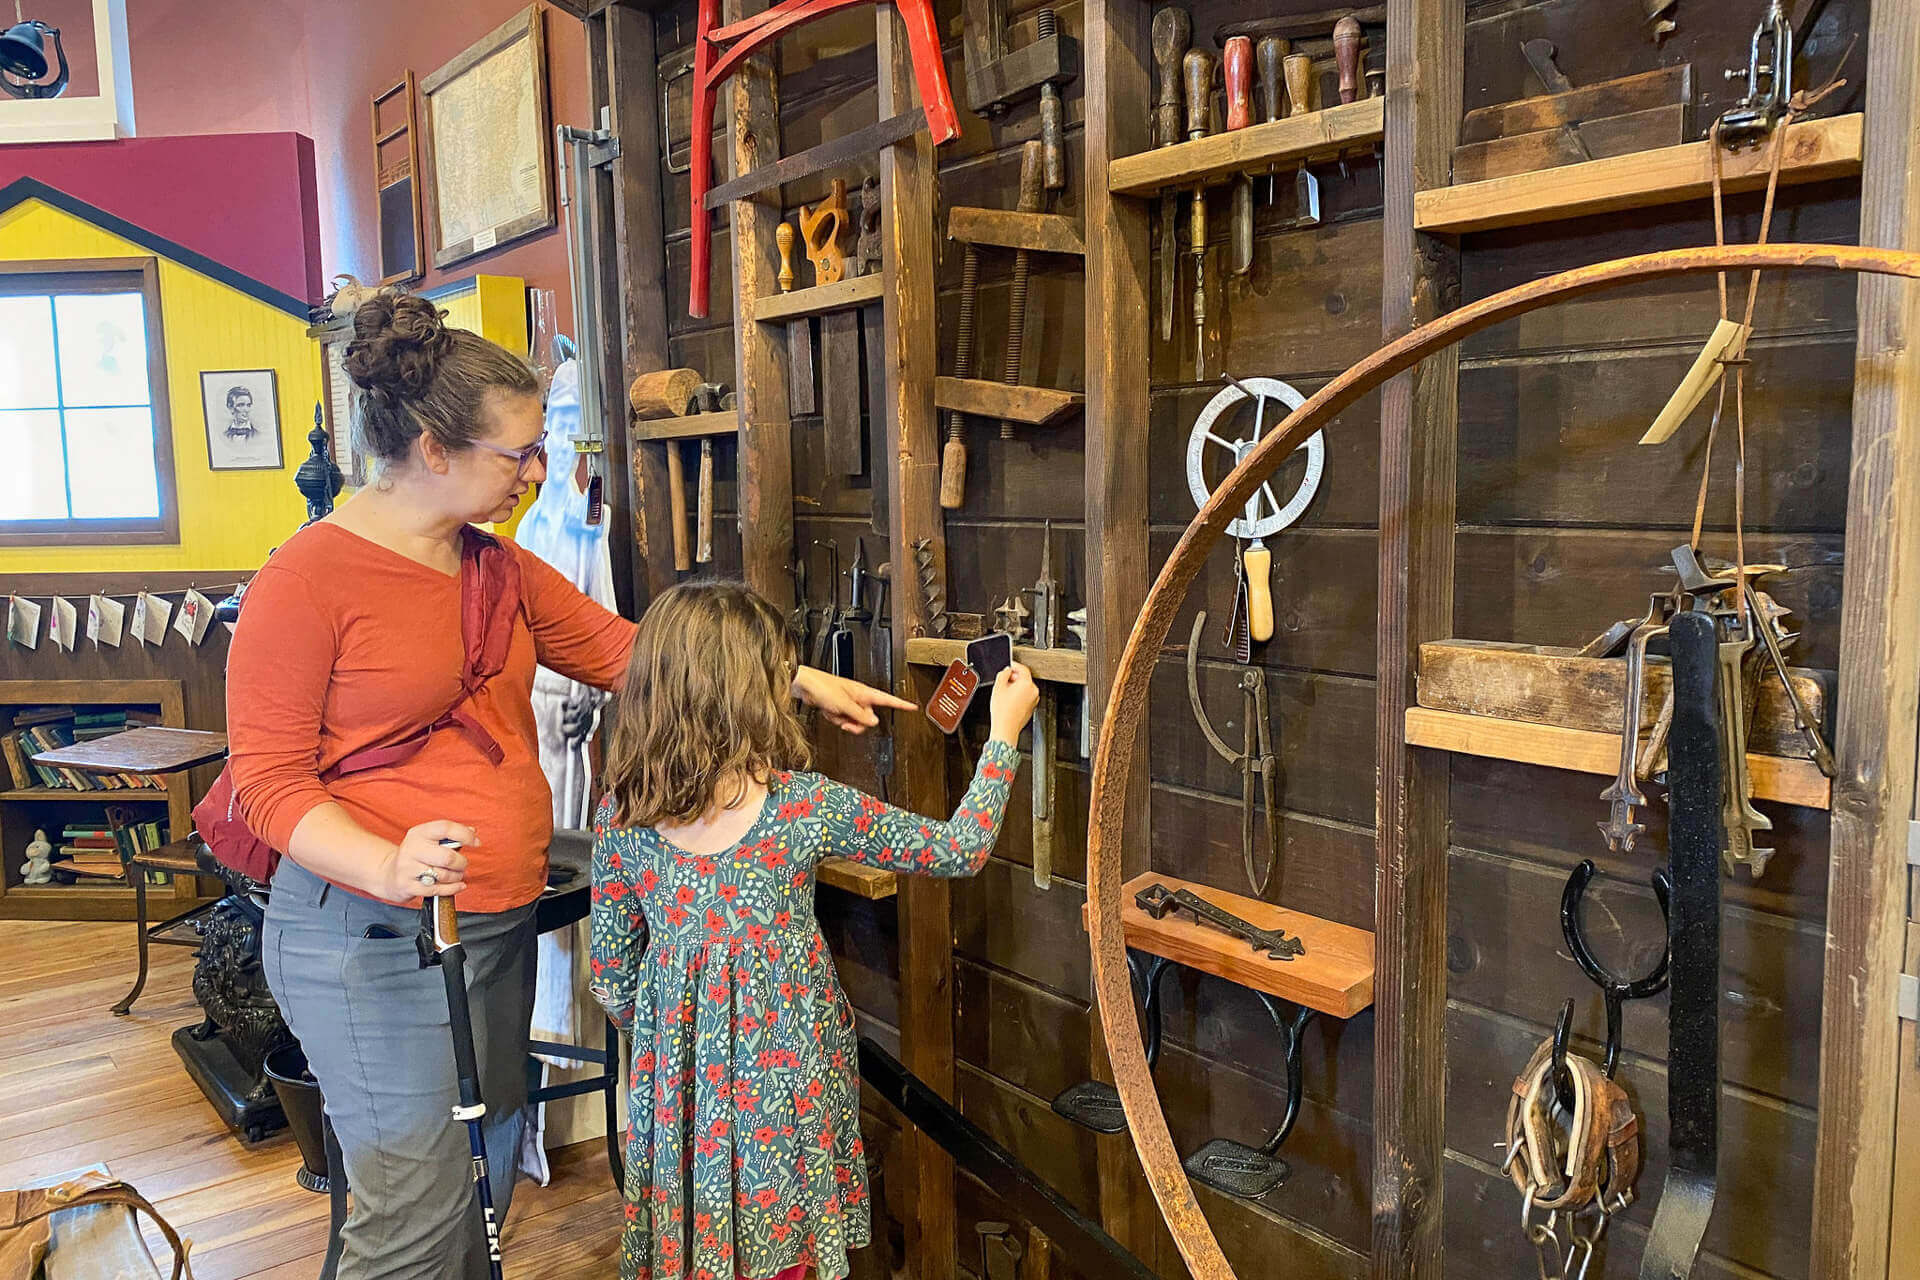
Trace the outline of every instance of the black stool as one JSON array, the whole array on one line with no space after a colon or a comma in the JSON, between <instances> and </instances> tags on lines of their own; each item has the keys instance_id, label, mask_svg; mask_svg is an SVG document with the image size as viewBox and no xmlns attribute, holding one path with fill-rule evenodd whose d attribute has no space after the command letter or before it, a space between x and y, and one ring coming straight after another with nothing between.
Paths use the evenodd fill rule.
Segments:
<instances>
[{"instance_id":1,"label":"black stool","mask_svg":"<svg viewBox=\"0 0 1920 1280\"><path fill-rule=\"evenodd\" d=\"M624 1191L624 1166L618 1113L618 1090L621 1084L619 1031L606 1020L604 1046L599 1048L530 1040L528 1064L528 1103L544 1103L598 1091L603 1094L607 1129L607 1159L616 1189ZM542 934L569 927L586 917L590 910L592 834L581 830L555 830L550 848L548 886L535 907L536 931ZM347 1216L347 1181L340 1145L323 1107L322 1130L325 1144L330 1200L329 1243L319 1280L334 1280L342 1247L341 1232ZM541 1065L535 1055L603 1066L603 1073L585 1079L540 1087Z\"/></svg>"}]
</instances>

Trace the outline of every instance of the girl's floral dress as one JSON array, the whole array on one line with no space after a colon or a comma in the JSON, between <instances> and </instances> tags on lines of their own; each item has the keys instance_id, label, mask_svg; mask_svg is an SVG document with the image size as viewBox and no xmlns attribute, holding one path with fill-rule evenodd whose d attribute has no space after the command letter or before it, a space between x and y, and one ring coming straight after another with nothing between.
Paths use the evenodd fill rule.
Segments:
<instances>
[{"instance_id":1,"label":"girl's floral dress","mask_svg":"<svg viewBox=\"0 0 1920 1280\"><path fill-rule=\"evenodd\" d=\"M952 877L973 874L983 866L997 835L1018 758L1012 748L989 741L971 785L951 820L944 823L899 810L813 772L777 774L761 814L737 846L716 855L690 855L649 829L617 827L607 802L596 815L591 928L591 989L633 1043L626 1135L626 1219L619 1266L623 1280L763 1280L795 1265L813 1266L822 1280L840 1280L849 1273L848 1251L869 1243L868 1188L860 1134L854 1022L813 911L814 866L829 855L899 872Z\"/></svg>"}]
</instances>

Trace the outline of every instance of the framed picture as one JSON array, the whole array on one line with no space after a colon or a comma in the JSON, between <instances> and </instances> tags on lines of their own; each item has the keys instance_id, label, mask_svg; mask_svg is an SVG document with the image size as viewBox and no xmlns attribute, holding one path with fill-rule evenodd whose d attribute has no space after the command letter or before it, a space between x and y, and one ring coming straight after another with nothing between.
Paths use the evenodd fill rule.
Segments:
<instances>
[{"instance_id":1,"label":"framed picture","mask_svg":"<svg viewBox=\"0 0 1920 1280\"><path fill-rule=\"evenodd\" d=\"M374 96L371 105L381 286L416 280L424 273L419 145L415 105L417 84L410 69L399 82Z\"/></svg>"},{"instance_id":2,"label":"framed picture","mask_svg":"<svg viewBox=\"0 0 1920 1280\"><path fill-rule=\"evenodd\" d=\"M353 385L344 368L345 350L352 336L350 326L341 326L338 331L321 338L323 373L326 391L326 425L329 433L333 462L340 468L345 487L356 488L366 484L370 469L354 444L352 422Z\"/></svg>"},{"instance_id":3,"label":"framed picture","mask_svg":"<svg viewBox=\"0 0 1920 1280\"><path fill-rule=\"evenodd\" d=\"M203 371L201 377L210 469L215 471L282 469L284 463L277 408L277 373L270 369L228 371Z\"/></svg>"},{"instance_id":4,"label":"framed picture","mask_svg":"<svg viewBox=\"0 0 1920 1280\"><path fill-rule=\"evenodd\" d=\"M434 266L441 268L554 225L556 212L551 169L552 146L541 7L538 3L506 22L420 82L424 106L425 170L431 197Z\"/></svg>"}]
</instances>

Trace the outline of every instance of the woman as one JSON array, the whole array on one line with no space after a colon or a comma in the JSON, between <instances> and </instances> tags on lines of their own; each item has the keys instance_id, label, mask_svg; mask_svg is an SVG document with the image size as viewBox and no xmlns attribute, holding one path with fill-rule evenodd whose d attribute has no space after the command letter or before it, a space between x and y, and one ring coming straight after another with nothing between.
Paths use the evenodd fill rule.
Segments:
<instances>
[{"instance_id":1,"label":"woman","mask_svg":"<svg viewBox=\"0 0 1920 1280\"><path fill-rule=\"evenodd\" d=\"M486 1276L485 1240L469 1187L465 1135L449 1118L456 1094L440 975L421 969L413 944L421 896L458 896L492 1170L511 1170L519 1140L533 979L533 905L545 884L551 800L539 763L530 692L536 662L600 689L619 683L636 627L592 602L534 556L468 528L473 522L502 521L545 474L540 390L526 363L473 333L448 329L429 301L383 293L358 308L345 365L355 384L357 442L379 465L379 479L330 516L289 538L251 582L229 656L228 716L235 794L252 829L285 854L275 875L262 942L266 977L319 1082L340 1138L355 1205L345 1231L339 1278ZM876 690L803 669L792 691L853 733L875 724L874 707L912 707ZM494 1187L501 1221L511 1200L511 1176ZM393 748L386 763L360 769L373 748Z\"/></svg>"}]
</instances>

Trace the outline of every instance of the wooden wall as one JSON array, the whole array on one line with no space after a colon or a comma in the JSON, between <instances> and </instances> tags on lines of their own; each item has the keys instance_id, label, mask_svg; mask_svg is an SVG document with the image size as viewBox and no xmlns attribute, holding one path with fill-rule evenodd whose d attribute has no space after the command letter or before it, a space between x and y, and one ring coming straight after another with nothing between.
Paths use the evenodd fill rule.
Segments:
<instances>
[{"instance_id":1,"label":"wooden wall","mask_svg":"<svg viewBox=\"0 0 1920 1280\"><path fill-rule=\"evenodd\" d=\"M1632 444L1689 362L1717 312L1710 281L1656 286L1557 307L1478 336L1461 351L1455 628L1472 638L1576 645L1617 618L1640 615L1691 519L1704 418L1660 451ZM1448 978L1446 1242L1449 1272L1524 1277L1537 1266L1497 1153L1510 1081L1570 995L1587 1040L1600 1036L1600 996L1564 952L1556 914L1566 872L1591 855L1607 873L1589 895L1588 927L1607 962L1639 971L1663 936L1646 880L1665 841L1658 805L1640 853L1610 857L1596 829L1604 779L1460 757L1453 763ZM1282 766L1283 846L1269 896L1293 908L1370 929L1374 923L1374 709L1379 401L1369 397L1328 432L1325 480L1302 522L1273 542L1276 637L1263 651ZM961 1108L1087 1213L1100 1216L1100 1142L1052 1113L1049 1098L1090 1074L1087 943L1081 925L1087 773L1078 755L1078 699L1062 696L1059 845L1051 890L1033 887L1024 770L1005 832L985 872L953 889L957 1094ZM1724 929L1721 1201L1699 1275L1807 1275L1828 829L1824 813L1771 807L1778 853L1763 882L1728 881ZM1775 585L1801 631L1797 663L1836 666L1853 369L1854 281L1803 276L1762 280L1753 353L1747 504L1749 557L1793 566ZM1221 334L1209 368L1282 378L1307 393L1380 344L1382 183L1376 154L1321 166L1324 225L1289 231L1290 183L1270 206L1259 182L1253 275L1231 283L1224 270L1225 188L1218 189L1209 287ZM1305 1105L1285 1152L1293 1177L1262 1205L1198 1194L1239 1273L1355 1277L1369 1273L1373 1017L1342 1022L1317 1017L1305 1037ZM974 424L966 506L947 515L951 609L980 612L1038 574L1040 521L1055 521L1054 567L1072 606L1082 602L1085 497L1078 423L1000 441L991 426ZM1754 13L1685 12L1680 32L1657 49L1639 28L1639 7L1578 0L1468 3L1467 106L1529 95L1519 43L1548 37L1576 84L1691 59L1701 128L1733 97L1720 69L1744 64ZM1248 992L1179 970L1170 979L1157 1089L1183 1152L1216 1135L1256 1142L1280 1116L1285 1077L1268 1014ZM1152 691L1151 867L1242 892L1237 775L1208 750L1188 710L1179 656L1166 657ZM1713 240L1705 203L1471 237L1462 246L1468 299L1585 262ZM797 151L874 119L872 27L865 11L805 28L780 44L782 152ZM1154 566L1193 515L1182 463L1192 418L1220 384L1195 381L1189 262L1182 256L1173 343L1154 342L1149 448ZM1665 1166L1664 999L1629 1006L1622 1074L1648 1134L1639 1201L1614 1228L1592 1276L1632 1276ZM865 1031L897 1040L899 939L894 907L821 891L819 911ZM687 319L687 180L665 177L671 362L730 379L733 344L727 220L716 219L712 318ZM892 557L870 526L869 485L825 472L817 416L793 421L796 547L864 538L873 564ZM962 106L963 137L940 151L939 205L1013 206L1020 143L1037 132L1031 107L991 127ZM1085 331L1077 264L1040 260L1024 381L1080 391ZM1232 565L1222 553L1196 585L1174 634L1206 608L1202 696L1226 738L1237 741L1240 699L1216 635L1232 594ZM1858 234L1857 182L1783 190L1773 239L1848 242ZM1866 23L1866 0L1833 0L1808 52L1818 80ZM984 352L1005 337L1007 256L985 250L978 313ZM960 255L940 229L941 370L951 373ZM686 60L694 8L679 3L655 18L663 75ZM960 1177L960 1265L978 1268L971 1224L1008 1209ZM1730 547L1731 448L1716 452L1708 550ZM820 763L849 782L872 785L867 746L823 734ZM1070 180L1054 211L1079 212L1079 86L1066 92ZM685 163L688 79L669 96L670 159ZM1212 0L1191 5L1198 38L1247 13L1245 6ZM1729 239L1756 236L1758 196L1730 200ZM940 5L952 79L961 95L958 2ZM826 193L824 176L786 188L787 212ZM719 510L733 513L731 445L722 444ZM721 532L714 571L738 572L739 541ZM949 794L957 795L971 769L958 746L949 748ZM1851 85L1822 109L1858 110L1860 58ZM1080 4L1056 6L1063 30L1079 34ZM812 596L825 600L825 559L814 553ZM1015 44L1031 35L1031 0L1020 2ZM1181 1273L1170 1248L1148 1259L1164 1276ZM879 1153L890 1122L870 1113Z\"/></svg>"}]
</instances>

